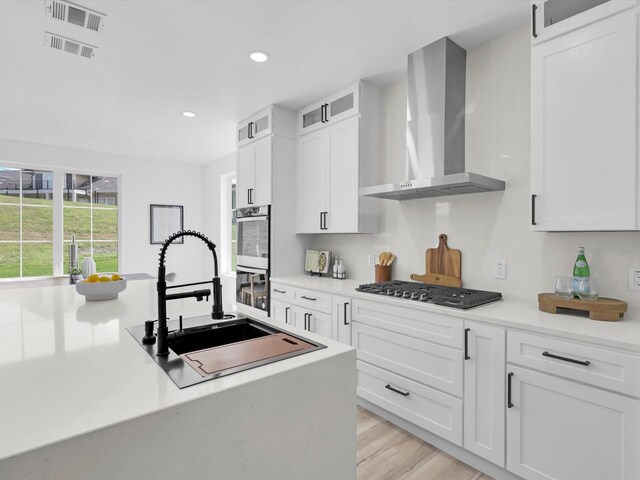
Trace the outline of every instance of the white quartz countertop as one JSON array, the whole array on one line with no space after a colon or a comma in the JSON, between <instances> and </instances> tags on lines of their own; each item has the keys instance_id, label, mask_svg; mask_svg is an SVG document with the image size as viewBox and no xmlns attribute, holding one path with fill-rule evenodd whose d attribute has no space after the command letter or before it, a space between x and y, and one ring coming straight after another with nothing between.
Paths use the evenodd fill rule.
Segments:
<instances>
[{"instance_id":1,"label":"white quartz countertop","mask_svg":"<svg viewBox=\"0 0 640 480\"><path fill-rule=\"evenodd\" d=\"M130 335L126 327L157 318L155 280L142 280L129 283L116 301L88 302L71 285L24 289L0 289L0 404L0 460L40 447L242 385L350 351L351 347L278 323L278 328L287 329L327 346L323 349L192 386L180 390ZM167 302L168 316L174 320L180 313L185 317L210 314L211 302L197 302L192 298Z\"/></svg>"},{"instance_id":2,"label":"white quartz countertop","mask_svg":"<svg viewBox=\"0 0 640 480\"><path fill-rule=\"evenodd\" d=\"M537 301L529 302L512 301L507 298L501 301L464 311L458 309L413 301L359 292L355 290L360 284L372 282L361 282L352 279L336 280L331 278L303 275L282 277L272 277L271 282L311 289L367 300L382 302L393 305L433 312L463 319L488 323L521 330L557 336L580 342L585 342L637 352L640 352L640 318L632 318L626 314L620 321L612 322L593 320L581 315L561 314L551 314L539 311Z\"/></svg>"}]
</instances>

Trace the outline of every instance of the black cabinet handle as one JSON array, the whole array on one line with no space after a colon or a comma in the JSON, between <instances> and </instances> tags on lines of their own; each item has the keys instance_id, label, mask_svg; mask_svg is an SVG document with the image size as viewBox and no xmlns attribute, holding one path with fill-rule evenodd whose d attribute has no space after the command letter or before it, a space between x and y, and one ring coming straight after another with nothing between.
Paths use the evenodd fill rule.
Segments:
<instances>
[{"instance_id":1,"label":"black cabinet handle","mask_svg":"<svg viewBox=\"0 0 640 480\"><path fill-rule=\"evenodd\" d=\"M348 326L349 324L347 321L347 308L349 304L350 303L346 302L344 304L344 313L343 322L345 326Z\"/></svg>"},{"instance_id":2,"label":"black cabinet handle","mask_svg":"<svg viewBox=\"0 0 640 480\"><path fill-rule=\"evenodd\" d=\"M320 230L323 230L323 212L320 212Z\"/></svg>"},{"instance_id":3,"label":"black cabinet handle","mask_svg":"<svg viewBox=\"0 0 640 480\"><path fill-rule=\"evenodd\" d=\"M305 328L307 331L311 331L311 316L313 316L309 313L307 313L305 314L306 320L306 324Z\"/></svg>"},{"instance_id":4,"label":"black cabinet handle","mask_svg":"<svg viewBox=\"0 0 640 480\"><path fill-rule=\"evenodd\" d=\"M252 189L247 189L247 204L251 204L251 200L250 191Z\"/></svg>"},{"instance_id":5,"label":"black cabinet handle","mask_svg":"<svg viewBox=\"0 0 640 480\"><path fill-rule=\"evenodd\" d=\"M512 402L511 390L512 386L512 377L515 373L511 372L509 374L508 372L507 384L508 382L507 389L507 406L508 408L512 408L514 406Z\"/></svg>"},{"instance_id":6,"label":"black cabinet handle","mask_svg":"<svg viewBox=\"0 0 640 480\"><path fill-rule=\"evenodd\" d=\"M464 348L464 358L465 360L469 360L471 358L468 354L468 333L470 330L470 328L465 328Z\"/></svg>"},{"instance_id":7,"label":"black cabinet handle","mask_svg":"<svg viewBox=\"0 0 640 480\"><path fill-rule=\"evenodd\" d=\"M534 4L532 6L532 34L534 38L537 38L536 25L536 16L537 6L538 5Z\"/></svg>"},{"instance_id":8,"label":"black cabinet handle","mask_svg":"<svg viewBox=\"0 0 640 480\"><path fill-rule=\"evenodd\" d=\"M288 313L290 309L290 307L285 307L285 324L289 324L288 319Z\"/></svg>"},{"instance_id":9,"label":"black cabinet handle","mask_svg":"<svg viewBox=\"0 0 640 480\"><path fill-rule=\"evenodd\" d=\"M328 212L324 211L326 212L322 212L323 220L323 230L327 230L327 218Z\"/></svg>"},{"instance_id":10,"label":"black cabinet handle","mask_svg":"<svg viewBox=\"0 0 640 480\"><path fill-rule=\"evenodd\" d=\"M535 194L531 194L531 225L537 225L536 220L536 213L535 208L537 195Z\"/></svg>"},{"instance_id":11,"label":"black cabinet handle","mask_svg":"<svg viewBox=\"0 0 640 480\"><path fill-rule=\"evenodd\" d=\"M387 384L385 387L385 388L401 395L407 397L405 396L409 396L410 392L403 392L399 390L392 387L391 385Z\"/></svg>"},{"instance_id":12,"label":"black cabinet handle","mask_svg":"<svg viewBox=\"0 0 640 480\"><path fill-rule=\"evenodd\" d=\"M329 122L328 114L328 110L329 104L327 103L323 106L325 106L325 122Z\"/></svg>"},{"instance_id":13,"label":"black cabinet handle","mask_svg":"<svg viewBox=\"0 0 640 480\"><path fill-rule=\"evenodd\" d=\"M583 361L569 358L552 354L545 350L542 354L543 356L560 360L585 366L589 366L590 365L590 361Z\"/></svg>"},{"instance_id":14,"label":"black cabinet handle","mask_svg":"<svg viewBox=\"0 0 640 480\"><path fill-rule=\"evenodd\" d=\"M317 299L312 297L302 296L300 297L303 299L304 299L312 301L316 301Z\"/></svg>"},{"instance_id":15,"label":"black cabinet handle","mask_svg":"<svg viewBox=\"0 0 640 480\"><path fill-rule=\"evenodd\" d=\"M249 188L250 194L250 204L254 204L253 196L254 190L252 187L250 190Z\"/></svg>"},{"instance_id":16,"label":"black cabinet handle","mask_svg":"<svg viewBox=\"0 0 640 480\"><path fill-rule=\"evenodd\" d=\"M279 290L275 288L274 287L274 292L279 293L286 294L286 291Z\"/></svg>"}]
</instances>

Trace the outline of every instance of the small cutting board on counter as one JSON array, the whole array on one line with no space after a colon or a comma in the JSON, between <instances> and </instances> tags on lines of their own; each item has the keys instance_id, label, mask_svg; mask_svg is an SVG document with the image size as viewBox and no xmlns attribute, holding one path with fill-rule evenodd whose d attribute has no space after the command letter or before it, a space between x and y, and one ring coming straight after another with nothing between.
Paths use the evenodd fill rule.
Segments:
<instances>
[{"instance_id":1,"label":"small cutting board on counter","mask_svg":"<svg viewBox=\"0 0 640 480\"><path fill-rule=\"evenodd\" d=\"M428 248L425 253L426 259L426 273L422 275L418 274L412 274L411 279L425 283L435 285L440 285L454 287L461 287L461 252L457 249L450 249L447 244L447 235L440 233L438 248Z\"/></svg>"}]
</instances>

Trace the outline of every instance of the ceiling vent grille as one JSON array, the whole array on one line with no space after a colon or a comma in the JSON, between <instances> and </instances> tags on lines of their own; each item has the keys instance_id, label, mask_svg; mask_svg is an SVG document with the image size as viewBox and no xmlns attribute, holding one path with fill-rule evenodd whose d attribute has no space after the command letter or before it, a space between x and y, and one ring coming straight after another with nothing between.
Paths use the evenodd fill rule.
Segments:
<instances>
[{"instance_id":1,"label":"ceiling vent grille","mask_svg":"<svg viewBox=\"0 0 640 480\"><path fill-rule=\"evenodd\" d=\"M94 57L97 47L47 32L45 34L45 46L61 51L63 51L75 55L84 57L89 59Z\"/></svg>"},{"instance_id":2,"label":"ceiling vent grille","mask_svg":"<svg viewBox=\"0 0 640 480\"><path fill-rule=\"evenodd\" d=\"M76 4L59 0L45 0L45 10L47 16L68 23L97 32L101 32L104 28L104 24L106 15L96 11L91 10Z\"/></svg>"}]
</instances>

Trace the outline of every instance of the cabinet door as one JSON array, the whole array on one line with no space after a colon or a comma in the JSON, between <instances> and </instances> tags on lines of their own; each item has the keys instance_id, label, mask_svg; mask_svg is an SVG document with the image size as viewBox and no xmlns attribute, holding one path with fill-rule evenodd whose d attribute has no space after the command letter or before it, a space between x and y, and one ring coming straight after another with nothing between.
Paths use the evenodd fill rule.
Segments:
<instances>
[{"instance_id":1,"label":"cabinet door","mask_svg":"<svg viewBox=\"0 0 640 480\"><path fill-rule=\"evenodd\" d=\"M322 215L325 210L326 201L327 165L327 146L324 131L318 131L300 138L299 145L300 152L298 160L298 233L318 233L322 231Z\"/></svg>"},{"instance_id":2,"label":"cabinet door","mask_svg":"<svg viewBox=\"0 0 640 480\"><path fill-rule=\"evenodd\" d=\"M511 374L511 408L507 408L507 470L530 480L635 480L640 478L640 457L637 452L640 441L640 401L567 380L509 365L506 370Z\"/></svg>"},{"instance_id":3,"label":"cabinet door","mask_svg":"<svg viewBox=\"0 0 640 480\"><path fill-rule=\"evenodd\" d=\"M326 219L326 233L357 233L359 229L358 221L359 207L359 118L355 117L326 128L329 163L329 177L328 194L329 198Z\"/></svg>"},{"instance_id":4,"label":"cabinet door","mask_svg":"<svg viewBox=\"0 0 640 480\"><path fill-rule=\"evenodd\" d=\"M531 34L532 44L537 44L597 21L627 9L632 8L638 4L637 0L583 0L577 1L557 0L533 1L531 15Z\"/></svg>"},{"instance_id":5,"label":"cabinet door","mask_svg":"<svg viewBox=\"0 0 640 480\"><path fill-rule=\"evenodd\" d=\"M550 231L631 230L637 229L637 145L638 125L636 117L638 98L637 66L638 62L638 10L633 9L532 47L532 215L533 230Z\"/></svg>"},{"instance_id":6,"label":"cabinet door","mask_svg":"<svg viewBox=\"0 0 640 480\"><path fill-rule=\"evenodd\" d=\"M271 299L270 303L271 309L270 313L270 317L274 320L289 324L293 322L291 315L291 305L285 302Z\"/></svg>"},{"instance_id":7,"label":"cabinet door","mask_svg":"<svg viewBox=\"0 0 640 480\"><path fill-rule=\"evenodd\" d=\"M465 322L464 403L464 448L502 467L505 465L505 413L504 409L505 387L505 366L506 334L504 329L472 322Z\"/></svg>"},{"instance_id":8,"label":"cabinet door","mask_svg":"<svg viewBox=\"0 0 640 480\"><path fill-rule=\"evenodd\" d=\"M250 197L255 186L255 159L256 151L252 144L239 148L237 152L236 175L236 204L237 208L242 208L250 206Z\"/></svg>"},{"instance_id":9,"label":"cabinet door","mask_svg":"<svg viewBox=\"0 0 640 480\"><path fill-rule=\"evenodd\" d=\"M333 95L326 100L328 119L329 123L337 122L357 114L359 111L359 84L355 84Z\"/></svg>"},{"instance_id":10,"label":"cabinet door","mask_svg":"<svg viewBox=\"0 0 640 480\"><path fill-rule=\"evenodd\" d=\"M324 100L319 102L300 111L298 115L298 124L299 134L302 135L318 129L325 125L323 117Z\"/></svg>"},{"instance_id":11,"label":"cabinet door","mask_svg":"<svg viewBox=\"0 0 640 480\"><path fill-rule=\"evenodd\" d=\"M332 308L333 322L334 328L336 335L333 339L351 346L351 299L348 297L334 295L332 301L333 305Z\"/></svg>"},{"instance_id":12,"label":"cabinet door","mask_svg":"<svg viewBox=\"0 0 640 480\"><path fill-rule=\"evenodd\" d=\"M309 322L309 331L319 334L329 339L333 338L332 317L330 314L310 310L308 313L310 314L308 324Z\"/></svg>"},{"instance_id":13,"label":"cabinet door","mask_svg":"<svg viewBox=\"0 0 640 480\"><path fill-rule=\"evenodd\" d=\"M272 180L271 176L272 156L272 136L268 136L257 141L249 146L255 150L254 161L254 190L251 195L252 204L258 206L271 205L271 190Z\"/></svg>"}]
</instances>

